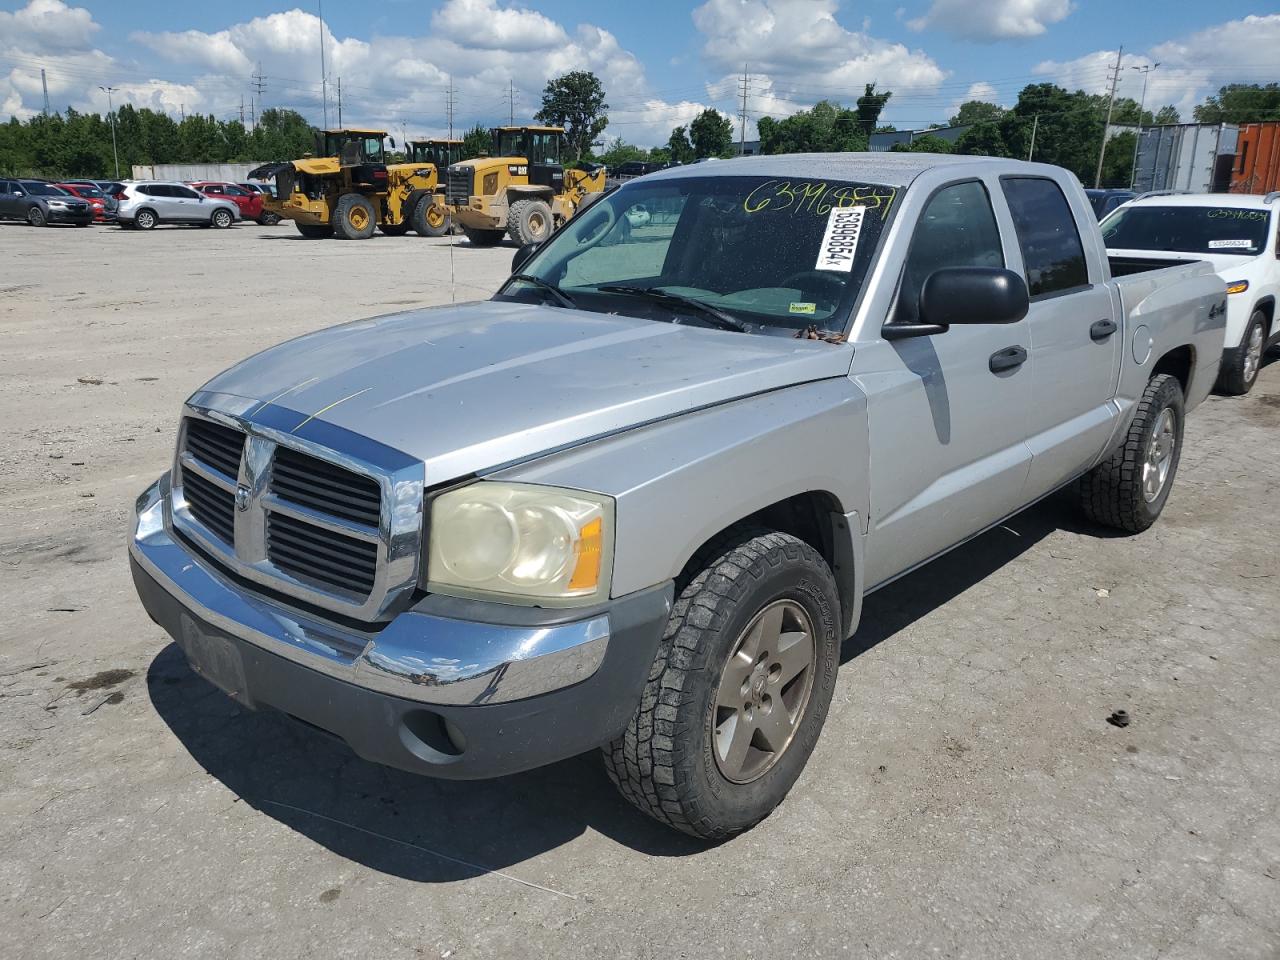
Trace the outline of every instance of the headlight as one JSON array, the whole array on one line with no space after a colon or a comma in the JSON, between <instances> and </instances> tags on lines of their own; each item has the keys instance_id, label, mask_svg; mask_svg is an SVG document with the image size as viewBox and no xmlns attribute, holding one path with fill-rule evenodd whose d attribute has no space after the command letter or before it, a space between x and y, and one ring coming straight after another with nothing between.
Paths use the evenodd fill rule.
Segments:
<instances>
[{"instance_id":1,"label":"headlight","mask_svg":"<svg viewBox=\"0 0 1280 960\"><path fill-rule=\"evenodd\" d=\"M561 606L606 598L611 570L613 499L584 492L542 486L482 481L439 495L431 504L427 589L438 593L521 602L540 601L546 605Z\"/></svg>"},{"instance_id":2,"label":"headlight","mask_svg":"<svg viewBox=\"0 0 1280 960\"><path fill-rule=\"evenodd\" d=\"M1227 287L1227 294L1236 294L1246 292L1249 288L1249 284L1247 280L1238 281L1228 282Z\"/></svg>"}]
</instances>

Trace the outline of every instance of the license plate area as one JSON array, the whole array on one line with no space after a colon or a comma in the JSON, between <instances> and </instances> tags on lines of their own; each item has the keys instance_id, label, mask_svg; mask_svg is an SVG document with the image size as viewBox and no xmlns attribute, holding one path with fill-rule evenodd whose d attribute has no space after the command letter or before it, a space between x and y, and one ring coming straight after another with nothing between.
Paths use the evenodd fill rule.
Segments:
<instances>
[{"instance_id":1,"label":"license plate area","mask_svg":"<svg viewBox=\"0 0 1280 960\"><path fill-rule=\"evenodd\" d=\"M249 701L242 658L234 643L226 638L206 631L193 618L184 614L181 619L181 633L179 643L193 671L236 700L249 705Z\"/></svg>"}]
</instances>

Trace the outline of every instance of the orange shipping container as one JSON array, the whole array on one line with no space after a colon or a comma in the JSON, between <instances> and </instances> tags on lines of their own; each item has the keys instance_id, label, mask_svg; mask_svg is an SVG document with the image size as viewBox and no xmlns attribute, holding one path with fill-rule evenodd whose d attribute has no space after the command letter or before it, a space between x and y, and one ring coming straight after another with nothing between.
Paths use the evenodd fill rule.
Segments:
<instances>
[{"instance_id":1,"label":"orange shipping container","mask_svg":"<svg viewBox=\"0 0 1280 960\"><path fill-rule=\"evenodd\" d=\"M1236 193L1265 194L1280 189L1280 122L1241 124L1235 162L1232 169L1231 192Z\"/></svg>"}]
</instances>

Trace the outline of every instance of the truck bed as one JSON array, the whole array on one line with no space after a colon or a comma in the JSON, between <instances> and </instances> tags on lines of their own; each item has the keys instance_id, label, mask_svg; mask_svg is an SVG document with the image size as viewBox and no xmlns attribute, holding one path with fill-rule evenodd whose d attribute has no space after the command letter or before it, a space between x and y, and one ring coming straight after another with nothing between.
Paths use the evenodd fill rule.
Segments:
<instances>
[{"instance_id":1,"label":"truck bed","mask_svg":"<svg viewBox=\"0 0 1280 960\"><path fill-rule=\"evenodd\" d=\"M1185 266L1199 261L1191 259L1148 258L1144 257L1108 255L1112 278L1121 277L1178 266Z\"/></svg>"}]
</instances>

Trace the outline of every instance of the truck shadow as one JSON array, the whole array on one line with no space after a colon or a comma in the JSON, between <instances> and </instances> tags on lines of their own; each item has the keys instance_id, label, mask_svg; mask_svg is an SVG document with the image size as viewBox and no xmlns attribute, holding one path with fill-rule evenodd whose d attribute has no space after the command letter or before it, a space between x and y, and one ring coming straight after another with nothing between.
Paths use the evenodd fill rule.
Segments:
<instances>
[{"instance_id":1,"label":"truck shadow","mask_svg":"<svg viewBox=\"0 0 1280 960\"><path fill-rule=\"evenodd\" d=\"M377 871L420 882L452 882L515 866L594 830L627 847L650 856L690 856L706 850L709 846L660 826L637 812L616 794L594 752L537 770L495 780L474 782L433 780L370 763L355 756L343 743L273 712L245 711L190 670L176 644L169 644L152 660L146 681L153 707L195 760L245 803L339 855ZM1016 557L1056 530L1076 526L1070 508L1053 498L866 599L862 629L843 646L843 663L888 639ZM567 877L561 889L578 894Z\"/></svg>"}]
</instances>

